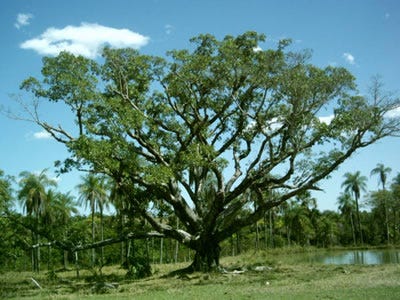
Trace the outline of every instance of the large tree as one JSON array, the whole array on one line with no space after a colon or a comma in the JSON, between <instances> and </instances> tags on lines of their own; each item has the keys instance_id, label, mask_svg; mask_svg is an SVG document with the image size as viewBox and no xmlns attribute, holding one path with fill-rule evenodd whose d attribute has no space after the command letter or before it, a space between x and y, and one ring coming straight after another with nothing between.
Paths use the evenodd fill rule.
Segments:
<instances>
[{"instance_id":1,"label":"large tree","mask_svg":"<svg viewBox=\"0 0 400 300\"><path fill-rule=\"evenodd\" d=\"M365 147L384 137L399 133L399 119L385 118L385 114L399 104L387 98L370 100L358 94L353 76L344 68L329 66L321 69L309 63L309 52L289 52L290 41L284 40L278 44L277 49L261 50L259 46L265 39L265 35L248 32L237 36L226 36L222 41L209 34L193 37L191 50L176 50L169 52L167 59L142 54L132 49L104 49L102 63L63 52L56 57L48 57L43 60L42 78L29 78L22 83L22 88L33 93L37 98L30 116L56 139L67 146L72 155L63 166L64 170L75 167L109 175L156 231L183 243L197 251L191 269L196 270L208 270L219 264L219 243L240 229L261 219L266 211L307 190L318 189L318 183L328 176L358 149ZM54 126L39 118L37 109L40 98L63 103L73 111L76 130L71 129L71 123ZM161 202L172 208L179 219L180 227L162 222L151 213L149 202ZM244 205L250 205L252 213L241 214ZM319 118L327 111L332 113L330 118Z\"/></svg>"}]
</instances>

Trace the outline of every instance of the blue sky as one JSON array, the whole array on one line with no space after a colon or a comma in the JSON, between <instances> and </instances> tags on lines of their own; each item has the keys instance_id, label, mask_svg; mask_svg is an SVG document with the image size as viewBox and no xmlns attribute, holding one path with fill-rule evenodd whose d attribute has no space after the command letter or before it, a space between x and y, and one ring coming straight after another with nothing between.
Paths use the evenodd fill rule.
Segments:
<instances>
[{"instance_id":1,"label":"blue sky","mask_svg":"<svg viewBox=\"0 0 400 300\"><path fill-rule=\"evenodd\" d=\"M210 0L193 1L163 0L133 1L112 0L59 1L49 0L1 0L0 5L0 34L2 41L0 60L0 104L7 108L18 109L11 95L18 95L20 82L29 76L39 76L43 55L54 55L68 44L68 50L96 59L99 50L104 43L117 47L134 47L145 53L162 56L169 50L189 47L188 39L201 33L210 33L220 38L228 34L235 35L251 30L266 34L267 40L263 48L274 47L280 38L293 38L293 49L311 49L313 53L312 63L322 67L329 65L344 66L356 76L360 93L365 95L371 77L377 74L382 76L386 89L399 95L400 61L400 2L396 0L322 1L303 0L281 1L248 0L244 1ZM48 138L35 124L12 120L0 115L1 138L0 143L0 168L7 174L16 176L23 170L35 172L49 167L49 176L54 174L53 161L67 157L68 153L63 146ZM391 178L400 171L399 139L388 138L369 148L360 151L320 186L326 191L315 193L319 208L336 210L336 199L340 192L344 173L359 170L369 179L369 190L377 189L377 178L369 178L369 174L378 162L392 168ZM59 189L65 192L73 189L79 181L79 174L71 173L59 177ZM61 123L68 113L58 113L44 106L43 117Z\"/></svg>"}]
</instances>

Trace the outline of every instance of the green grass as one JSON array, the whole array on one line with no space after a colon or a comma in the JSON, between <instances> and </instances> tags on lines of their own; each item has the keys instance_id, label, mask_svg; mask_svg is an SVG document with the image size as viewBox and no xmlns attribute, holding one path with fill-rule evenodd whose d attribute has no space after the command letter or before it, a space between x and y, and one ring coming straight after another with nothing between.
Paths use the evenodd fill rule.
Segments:
<instances>
[{"instance_id":1,"label":"green grass","mask_svg":"<svg viewBox=\"0 0 400 300\"><path fill-rule=\"evenodd\" d=\"M355 265L340 266L302 263L300 257L306 255L303 250L281 250L267 252L249 253L235 257L224 258L221 262L227 270L246 270L243 274L197 273L183 275L167 276L170 272L187 266L183 264L159 265L152 266L154 273L151 277L139 280L127 280L124 275L126 271L116 267L104 267L103 272L103 280L107 282L119 282L118 287L114 289L96 289L95 284L100 280L88 271L81 271L81 278L77 280L74 271L56 273L56 278L51 278L44 273L39 275L28 272L9 272L0 274L0 299L31 299L173 299L315 299L399 299L400 291L400 265L365 266ZM255 271L254 266L266 266L265 271ZM39 289L32 281L31 277L35 278L43 288Z\"/></svg>"}]
</instances>

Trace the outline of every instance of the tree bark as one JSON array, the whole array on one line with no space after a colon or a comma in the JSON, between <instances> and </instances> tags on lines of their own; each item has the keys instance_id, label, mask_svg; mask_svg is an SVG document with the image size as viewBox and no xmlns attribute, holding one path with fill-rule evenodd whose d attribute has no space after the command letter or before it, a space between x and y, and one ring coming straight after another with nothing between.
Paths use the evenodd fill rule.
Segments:
<instances>
[{"instance_id":1,"label":"tree bark","mask_svg":"<svg viewBox=\"0 0 400 300\"><path fill-rule=\"evenodd\" d=\"M197 245L196 253L193 262L190 267L189 266L190 271L207 272L217 269L219 267L219 263L220 253L221 249L218 242L211 237L207 237L209 238L202 239Z\"/></svg>"}]
</instances>

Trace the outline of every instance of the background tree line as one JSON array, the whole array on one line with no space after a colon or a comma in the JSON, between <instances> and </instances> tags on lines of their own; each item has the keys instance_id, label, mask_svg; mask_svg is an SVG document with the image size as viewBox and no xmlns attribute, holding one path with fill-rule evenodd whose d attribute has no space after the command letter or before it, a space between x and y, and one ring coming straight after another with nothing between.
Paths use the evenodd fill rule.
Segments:
<instances>
[{"instance_id":1,"label":"background tree line","mask_svg":"<svg viewBox=\"0 0 400 300\"><path fill-rule=\"evenodd\" d=\"M38 272L42 269L50 271L61 268L84 268L101 269L103 265L120 264L127 268L130 273L136 276L144 276L139 272L149 272L148 268L149 264L191 261L194 254L191 249L170 238L158 237L137 240L127 239L117 243L74 253L66 251L50 242L57 240L77 245L97 242L132 232L150 229L150 225L124 201L118 197L113 184L109 178L92 174L81 177L81 182L77 187L78 197L59 192L55 181L49 178L45 170L38 174L23 171L17 180L0 171L0 226L2 234L0 249L3 254L0 258L0 269L5 270L32 270ZM323 247L398 244L400 239L400 172L388 183L390 169L379 163L370 173L379 179L379 190L367 191L367 178L358 172L345 174L342 185L343 191L337 200L338 211L319 211L315 200L308 191L270 210L255 223L242 229L221 244L221 255L230 256L246 251L289 246L308 246ZM158 205L150 208L154 217L165 223L179 223L170 208ZM241 214L250 214L255 208L251 206L243 206ZM105 215L105 209L112 207L113 213ZM83 208L88 209L90 213L86 216L82 214ZM22 213L15 210L18 203L23 209Z\"/></svg>"}]
</instances>

